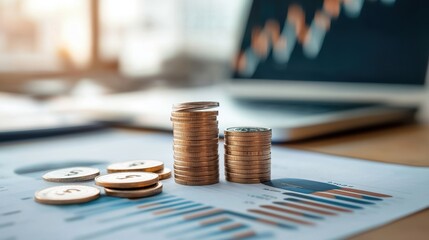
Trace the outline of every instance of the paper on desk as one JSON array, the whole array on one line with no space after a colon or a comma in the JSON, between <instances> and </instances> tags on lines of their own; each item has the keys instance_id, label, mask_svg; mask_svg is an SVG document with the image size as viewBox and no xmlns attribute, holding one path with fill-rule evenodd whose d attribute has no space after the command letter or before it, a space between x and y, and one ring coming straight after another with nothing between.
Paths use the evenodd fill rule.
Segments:
<instances>
[{"instance_id":1,"label":"paper on desk","mask_svg":"<svg viewBox=\"0 0 429 240\"><path fill-rule=\"evenodd\" d=\"M0 237L14 239L121 239L220 239L243 238L290 239L325 239L342 238L389 222L429 206L429 169L371 162L275 147L272 150L272 183L251 185L228 183L223 180L218 184L210 186L190 187L175 184L173 179L164 181L164 192L154 197L132 200L104 196L90 203L68 206L48 206L33 202L33 195L36 190L58 184L45 182L40 178L48 169L74 165L99 167L104 170L108 162L137 159L162 159L168 167L172 168L172 137L168 135L146 135L110 132L105 132L43 140L36 142L0 147ZM85 185L94 185L91 181Z\"/></svg>"}]
</instances>

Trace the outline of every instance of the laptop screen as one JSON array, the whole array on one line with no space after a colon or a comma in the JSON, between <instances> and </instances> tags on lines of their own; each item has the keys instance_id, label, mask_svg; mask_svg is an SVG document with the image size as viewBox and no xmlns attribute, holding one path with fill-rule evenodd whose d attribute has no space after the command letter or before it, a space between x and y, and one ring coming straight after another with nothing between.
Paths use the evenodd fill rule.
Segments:
<instances>
[{"instance_id":1,"label":"laptop screen","mask_svg":"<svg viewBox=\"0 0 429 240\"><path fill-rule=\"evenodd\" d=\"M422 85L425 81L426 70L428 65L429 43L429 0L254 0L252 4L239 51L234 62L233 78L237 81L241 79L252 80L268 79L273 80L323 81L336 82L378 83Z\"/></svg>"}]
</instances>

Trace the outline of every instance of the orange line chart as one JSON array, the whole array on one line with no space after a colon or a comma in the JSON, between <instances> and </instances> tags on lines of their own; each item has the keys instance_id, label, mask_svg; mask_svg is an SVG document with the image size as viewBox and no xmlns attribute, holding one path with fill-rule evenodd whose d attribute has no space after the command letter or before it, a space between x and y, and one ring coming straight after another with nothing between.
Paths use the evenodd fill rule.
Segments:
<instances>
[{"instance_id":1,"label":"orange line chart","mask_svg":"<svg viewBox=\"0 0 429 240\"><path fill-rule=\"evenodd\" d=\"M321 9L316 11L310 24L306 24L306 14L303 8L299 5L295 3L289 5L283 29L280 29L280 25L278 21L270 19L266 21L263 27L257 26L253 27L251 31L250 46L246 49L242 50L237 56L234 63L235 70L239 75L248 77L253 75L259 63L266 60L271 50L273 58L277 63L286 64L289 60L294 49L297 44L301 45L305 56L310 59L316 58L321 50L326 35L329 31L331 27L331 22L338 19L341 11L344 11L344 15L351 18L358 18L366 1L376 2L377 0L324 0ZM394 4L396 0L379 0L383 4L389 6Z\"/></svg>"}]
</instances>

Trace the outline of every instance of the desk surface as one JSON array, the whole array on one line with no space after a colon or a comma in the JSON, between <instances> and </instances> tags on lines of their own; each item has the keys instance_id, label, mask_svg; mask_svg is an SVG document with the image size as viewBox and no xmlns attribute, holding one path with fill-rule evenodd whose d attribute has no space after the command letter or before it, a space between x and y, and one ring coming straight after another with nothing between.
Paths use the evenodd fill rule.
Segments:
<instances>
[{"instance_id":1,"label":"desk surface","mask_svg":"<svg viewBox=\"0 0 429 240\"><path fill-rule=\"evenodd\" d=\"M429 124L411 124L407 125L393 126L370 131L356 132L356 133L340 135L297 143L289 144L285 144L285 146L301 149L351 157L367 159L377 161L420 166L429 166ZM373 230L358 235L352 238L353 240L362 239L426 239L429 235L429 208L410 216Z\"/></svg>"}]
</instances>

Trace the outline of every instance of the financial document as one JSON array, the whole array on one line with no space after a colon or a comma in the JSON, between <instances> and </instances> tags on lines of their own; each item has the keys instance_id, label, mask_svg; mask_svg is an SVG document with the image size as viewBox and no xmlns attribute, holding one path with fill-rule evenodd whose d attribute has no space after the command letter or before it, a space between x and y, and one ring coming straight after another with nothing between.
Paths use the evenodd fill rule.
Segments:
<instances>
[{"instance_id":1,"label":"financial document","mask_svg":"<svg viewBox=\"0 0 429 240\"><path fill-rule=\"evenodd\" d=\"M45 205L34 202L34 191L62 184L43 181L42 175L50 170L74 166L89 166L99 168L104 175L107 165L113 162L141 159L163 160L166 167L173 168L172 136L168 134L145 134L110 131L97 132L0 145L0 239L216 239L324 239L343 238L393 221L429 206L429 168L394 165L295 150L272 146L272 180L263 184L240 184L225 182L223 174L223 157L220 151L221 182L210 186L186 186L175 184L173 178L163 180L164 188L162 193L152 197L137 199L127 199L104 196L89 203L61 206ZM97 187L92 180L81 184Z\"/></svg>"}]
</instances>

